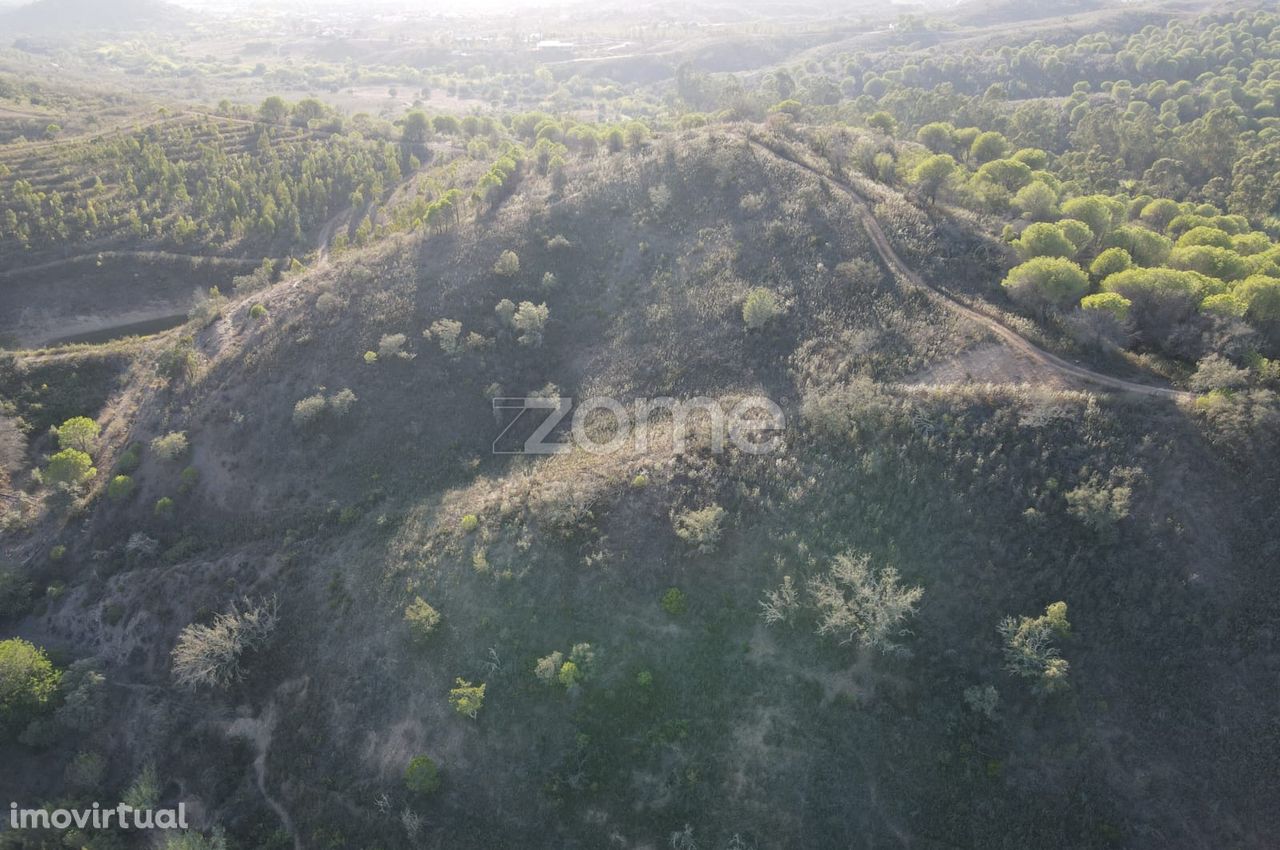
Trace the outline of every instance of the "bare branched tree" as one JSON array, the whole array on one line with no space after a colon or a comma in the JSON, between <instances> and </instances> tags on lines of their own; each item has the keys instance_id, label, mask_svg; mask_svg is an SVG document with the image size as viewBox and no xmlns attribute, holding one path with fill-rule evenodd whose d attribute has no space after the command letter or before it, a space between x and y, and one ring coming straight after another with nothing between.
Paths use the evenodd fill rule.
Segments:
<instances>
[{"instance_id":1,"label":"bare branched tree","mask_svg":"<svg viewBox=\"0 0 1280 850\"><path fill-rule=\"evenodd\" d=\"M208 685L224 689L243 675L241 659L244 652L259 648L267 642L278 621L278 602L275 597L255 603L246 598L237 603L233 603L229 611L218 615L211 625L190 624L183 630L172 652L173 674L180 685L193 688Z\"/></svg>"},{"instance_id":2,"label":"bare branched tree","mask_svg":"<svg viewBox=\"0 0 1280 850\"><path fill-rule=\"evenodd\" d=\"M799 601L797 589L790 575L786 575L777 589L768 591L760 602L762 618L767 625L771 625L781 622L790 622L792 618L799 608Z\"/></svg>"},{"instance_id":3,"label":"bare branched tree","mask_svg":"<svg viewBox=\"0 0 1280 850\"><path fill-rule=\"evenodd\" d=\"M691 825L686 824L682 830L671 833L670 838L670 847L674 850L697 850L698 845L694 837L694 832Z\"/></svg>"},{"instance_id":4,"label":"bare branched tree","mask_svg":"<svg viewBox=\"0 0 1280 850\"><path fill-rule=\"evenodd\" d=\"M420 831L422 826L422 820L421 816L406 806L401 813L401 822L410 840L414 840Z\"/></svg>"},{"instance_id":5,"label":"bare branched tree","mask_svg":"<svg viewBox=\"0 0 1280 850\"><path fill-rule=\"evenodd\" d=\"M809 590L819 613L818 634L838 636L842 644L857 643L888 653L905 652L896 639L910 632L902 623L914 613L924 590L919 587L904 587L895 568L889 566L873 571L869 556L851 552L838 555L829 572L809 579Z\"/></svg>"}]
</instances>

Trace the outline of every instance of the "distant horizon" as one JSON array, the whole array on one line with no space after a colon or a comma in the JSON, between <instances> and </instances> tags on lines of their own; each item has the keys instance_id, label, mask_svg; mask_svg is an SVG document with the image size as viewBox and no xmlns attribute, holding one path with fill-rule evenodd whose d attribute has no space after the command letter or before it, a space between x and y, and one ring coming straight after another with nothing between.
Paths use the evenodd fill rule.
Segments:
<instances>
[{"instance_id":1,"label":"distant horizon","mask_svg":"<svg viewBox=\"0 0 1280 850\"><path fill-rule=\"evenodd\" d=\"M612 0L603 4L586 0L434 0L426 4L410 0L267 0L156 0L156 2L200 12L218 12L239 13L254 9L277 12L289 11L304 14L331 14L337 12L360 12L373 15L398 12L437 13L450 15L475 16L555 9L571 10L590 5L594 11L624 4ZM803 0L760 1L762 2L736 4L741 9L791 7L807 9L822 14L838 15L847 10L846 4L838 2L807 2ZM888 6L921 7L933 10L953 8L977 0L890 0ZM0 0L0 9L12 11L35 5L48 0ZM731 4L713 3L692 3L694 8L723 7ZM673 7L681 4L674 2L662 2L654 5ZM98 0L97 6L110 6L113 0ZM1125 5L1124 0L1113 0L1115 5Z\"/></svg>"}]
</instances>

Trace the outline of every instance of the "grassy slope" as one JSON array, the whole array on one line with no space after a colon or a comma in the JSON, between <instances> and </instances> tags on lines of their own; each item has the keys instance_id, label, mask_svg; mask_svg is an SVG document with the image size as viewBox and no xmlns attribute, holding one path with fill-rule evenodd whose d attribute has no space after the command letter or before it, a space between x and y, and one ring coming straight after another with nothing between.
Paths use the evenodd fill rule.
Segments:
<instances>
[{"instance_id":1,"label":"grassy slope","mask_svg":"<svg viewBox=\"0 0 1280 850\"><path fill-rule=\"evenodd\" d=\"M176 490L178 469L146 459L134 503L98 506L68 557L75 587L27 632L81 652L94 645L115 663L113 677L159 688L121 689L120 724L136 731L115 761L122 776L147 757L255 847L280 838L251 774L252 745L222 735L236 712L280 718L267 740L267 784L310 846L399 846L404 832L372 802L387 792L395 811L413 802L442 846L510 847L659 846L687 822L710 847L739 832L763 846L842 846L911 840L918 846L1077 846L1260 845L1274 830L1275 786L1257 781L1278 754L1260 683L1273 680L1269 507L1274 471L1242 478L1197 422L1177 409L1026 388L968 388L896 396L867 381L896 382L978 340L882 273L844 201L801 172L755 155L731 133L579 167L562 194L532 175L498 212L448 235L393 240L255 296L270 308L269 322L251 322L242 303L197 339L207 365L194 385L158 391L132 426L135 439L186 428L201 480L170 525L151 517L151 501ZM553 382L567 396L765 393L785 404L792 426L780 456L632 453L519 462L490 456L489 385L518 396ZM906 659L881 657L818 641L810 623L766 631L755 601L785 573L802 579L851 546L927 588ZM250 677L226 698L186 697L167 691L166 653L181 625L243 593L279 593L285 620L273 649L254 659ZM1043 701L1001 670L995 625L1004 614L1034 614L1058 598L1070 603L1072 691ZM1137 466L1131 516L1102 536L1067 514L1065 493L1083 482ZM535 658L584 640L597 648L599 673L572 695L536 683ZM699 556L671 532L671 512L714 502L731 512L719 551ZM347 419L301 433L289 422L294 401L323 388L351 387L361 399ZM548 302L552 316L541 348L520 347L492 313L500 298ZM768 285L790 301L788 314L763 334L745 334L738 310L747 287ZM444 315L494 340L492 349L448 359L419 331ZM424 805L406 799L398 775L419 751L439 759L447 777L440 795ZM409 644L399 611L417 593L443 612L442 631L424 648ZM489 683L487 705L476 722L452 714L444 696L456 676ZM989 681L1002 692L998 718L984 721L963 706L962 689ZM360 355L390 333L404 332L416 357L365 364ZM157 537L168 554L142 564L123 555L122 542L137 529ZM502 249L518 252L522 271L509 280L489 271ZM672 617L657 602L670 585L686 591L689 611ZM149 738L136 737L137 723L164 717ZM480 518L474 534L459 530L464 512ZM108 552L87 576L90 547Z\"/></svg>"}]
</instances>

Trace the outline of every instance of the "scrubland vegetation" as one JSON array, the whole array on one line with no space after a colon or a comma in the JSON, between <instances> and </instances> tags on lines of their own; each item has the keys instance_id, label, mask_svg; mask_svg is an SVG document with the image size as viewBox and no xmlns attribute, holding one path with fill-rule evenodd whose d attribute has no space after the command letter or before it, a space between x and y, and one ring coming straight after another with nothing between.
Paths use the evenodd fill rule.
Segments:
<instances>
[{"instance_id":1,"label":"scrubland vegetation","mask_svg":"<svg viewBox=\"0 0 1280 850\"><path fill-rule=\"evenodd\" d=\"M272 10L257 22L141 3L135 38L88 23L59 35L30 23L65 0L41 0L0 53L0 331L12 345L0 354L0 793L24 806L189 805L194 829L157 840L110 829L0 833L0 847L333 848L448 847L1269 847L1280 829L1274 704L1280 417L1280 16L1264 6L961 4L953 8L874 9L675 24L642 9L560 23L528 12L449 25L414 12L395 22L351 10L311 30ZM767 453L717 438L715 416L654 416L607 451L609 416L586 417L561 454L507 453L500 399L698 400L727 408L754 395L773 400L787 419ZM89 331L103 338L31 349Z\"/></svg>"}]
</instances>

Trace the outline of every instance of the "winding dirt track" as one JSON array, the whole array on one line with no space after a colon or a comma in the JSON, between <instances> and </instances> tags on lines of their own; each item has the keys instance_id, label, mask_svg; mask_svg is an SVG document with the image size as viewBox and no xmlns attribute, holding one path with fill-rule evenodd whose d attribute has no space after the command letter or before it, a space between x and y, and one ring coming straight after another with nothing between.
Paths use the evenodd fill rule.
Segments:
<instances>
[{"instance_id":1,"label":"winding dirt track","mask_svg":"<svg viewBox=\"0 0 1280 850\"><path fill-rule=\"evenodd\" d=\"M838 187L853 201L860 220L875 249L887 267L898 277L930 294L953 312L983 326L1013 349L1039 364L1077 382L1142 396L1169 399L1179 402L1192 402L1196 397L1194 393L1139 383L1104 374L1074 363L1038 347L1001 322L962 303L944 291L928 283L897 255L876 219L866 198L850 183L797 158L788 151L771 146L752 136L751 143L765 152L804 170Z\"/></svg>"},{"instance_id":2,"label":"winding dirt track","mask_svg":"<svg viewBox=\"0 0 1280 850\"><path fill-rule=\"evenodd\" d=\"M117 249L83 253L49 260L27 266L0 270L0 278L6 278L18 275L48 270L88 260L130 258L183 261L194 261L206 264L246 267L252 267L260 261L249 258L241 258L212 255L187 254L156 250L139 250Z\"/></svg>"}]
</instances>

